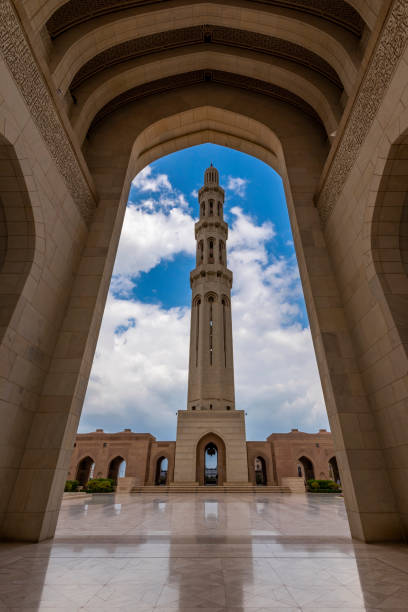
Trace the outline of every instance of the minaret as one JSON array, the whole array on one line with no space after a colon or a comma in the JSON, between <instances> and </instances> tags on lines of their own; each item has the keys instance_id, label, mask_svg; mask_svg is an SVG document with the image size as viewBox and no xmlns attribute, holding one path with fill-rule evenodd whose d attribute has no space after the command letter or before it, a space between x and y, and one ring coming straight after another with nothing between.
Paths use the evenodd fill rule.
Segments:
<instances>
[{"instance_id":1,"label":"minaret","mask_svg":"<svg viewBox=\"0 0 408 612\"><path fill-rule=\"evenodd\" d=\"M177 414L177 437L175 453L173 487L182 486L183 490L195 490L196 486L212 486L215 481L218 486L231 486L250 487L248 476L248 458L245 429L245 411L235 409L233 353L230 292L232 287L232 273L227 267L227 250L228 226L223 217L224 191L219 185L218 171L211 165L204 173L204 184L199 193L200 219L195 225L195 235L197 243L196 267L190 274L192 299L188 391L187 410L179 410ZM209 478L206 466L207 456L216 454L216 477L213 469Z\"/></svg>"},{"instance_id":2,"label":"minaret","mask_svg":"<svg viewBox=\"0 0 408 612\"><path fill-rule=\"evenodd\" d=\"M219 173L212 165L204 173L204 184L198 195L200 215L199 221L195 224L196 252L196 266L190 275L192 299L188 391L187 410L235 410L233 354L231 311L231 301L232 273L227 267L227 251L228 225L223 218L224 198L224 191L219 185Z\"/></svg>"}]
</instances>

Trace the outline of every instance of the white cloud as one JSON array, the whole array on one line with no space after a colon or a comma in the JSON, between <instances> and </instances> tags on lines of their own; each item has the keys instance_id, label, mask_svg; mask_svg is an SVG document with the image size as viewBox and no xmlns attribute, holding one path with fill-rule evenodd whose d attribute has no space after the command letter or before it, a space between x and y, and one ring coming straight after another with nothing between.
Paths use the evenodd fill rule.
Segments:
<instances>
[{"instance_id":1,"label":"white cloud","mask_svg":"<svg viewBox=\"0 0 408 612\"><path fill-rule=\"evenodd\" d=\"M153 214L147 212L137 205L131 205L127 208L117 256L113 273L115 278L119 275L129 277L136 277L142 272L147 272L156 266L163 260L171 260L174 255L182 252L190 254L195 253L195 242L192 230L193 218L180 208L171 208L167 213L161 210Z\"/></svg>"},{"instance_id":2,"label":"white cloud","mask_svg":"<svg viewBox=\"0 0 408 612\"><path fill-rule=\"evenodd\" d=\"M133 204L128 208L115 267L115 277L108 300L81 423L81 431L102 427L114 431L130 426L137 431L148 431L162 438L175 439L176 411L186 406L190 308L165 308L132 300L119 299L118 295L126 295L132 287L132 278L181 252L194 254L195 246L192 215L180 208L160 209L154 214ZM277 235L272 223L259 224L237 207L231 210L232 220L228 244L229 266L234 271L234 290L232 302L236 393L237 407L247 411L247 429L250 439L262 439L274 431L289 431L292 426L311 431L328 425L310 332L298 323L300 282L295 258L272 258L265 247Z\"/></svg>"},{"instance_id":3,"label":"white cloud","mask_svg":"<svg viewBox=\"0 0 408 612\"><path fill-rule=\"evenodd\" d=\"M137 189L143 192L151 191L156 192L164 190L172 191L172 186L169 180L167 175L163 174L158 174L155 176L153 176L153 171L151 166L146 166L135 178L132 182L132 187Z\"/></svg>"},{"instance_id":4,"label":"white cloud","mask_svg":"<svg viewBox=\"0 0 408 612\"><path fill-rule=\"evenodd\" d=\"M112 280L111 290L116 294L123 297L130 294L135 286L135 281L141 272L148 272L164 260L171 260L175 254L182 252L190 254L195 250L194 237L191 231L192 218L188 212L188 203L183 193L173 187L167 175L154 173L151 166L147 166L133 179L130 199L127 208ZM146 193L147 197L140 196Z\"/></svg>"},{"instance_id":5,"label":"white cloud","mask_svg":"<svg viewBox=\"0 0 408 612\"><path fill-rule=\"evenodd\" d=\"M248 180L240 177L236 177L228 176L227 189L232 192L236 195L240 197L244 197L246 192L246 188Z\"/></svg>"},{"instance_id":6,"label":"white cloud","mask_svg":"<svg viewBox=\"0 0 408 612\"><path fill-rule=\"evenodd\" d=\"M81 430L89 430L87 423L100 423L107 431L111 422L111 428L119 430L130 425L135 430L142 432L170 431L175 429L175 411L185 407L188 355L185 349L188 343L189 309L183 308L164 309L158 306L131 300L119 299L109 294L89 385Z\"/></svg>"}]
</instances>

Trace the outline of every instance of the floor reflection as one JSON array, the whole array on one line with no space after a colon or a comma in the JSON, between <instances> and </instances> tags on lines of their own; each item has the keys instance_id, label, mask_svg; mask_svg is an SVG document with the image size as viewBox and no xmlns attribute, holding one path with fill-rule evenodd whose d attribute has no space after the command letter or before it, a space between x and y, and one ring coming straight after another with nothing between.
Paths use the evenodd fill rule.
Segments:
<instances>
[{"instance_id":1,"label":"floor reflection","mask_svg":"<svg viewBox=\"0 0 408 612\"><path fill-rule=\"evenodd\" d=\"M328 496L225 494L209 495L102 495L85 500L64 502L55 540L32 545L4 543L0 548L0 610L130 610L138 612L168 611L241 612L358 610L381 611L408 610L408 553L406 547L394 545L366 545L350 539L343 502L340 497Z\"/></svg>"}]
</instances>

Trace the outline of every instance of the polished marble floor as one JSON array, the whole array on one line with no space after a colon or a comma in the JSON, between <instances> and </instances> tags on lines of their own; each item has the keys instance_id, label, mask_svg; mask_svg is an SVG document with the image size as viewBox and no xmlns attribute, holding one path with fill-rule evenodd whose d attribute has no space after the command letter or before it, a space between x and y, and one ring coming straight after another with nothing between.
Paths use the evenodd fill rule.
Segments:
<instances>
[{"instance_id":1,"label":"polished marble floor","mask_svg":"<svg viewBox=\"0 0 408 612\"><path fill-rule=\"evenodd\" d=\"M408 547L396 545L367 545L351 540L342 498L330 495L230 494L161 494L154 495L101 495L85 500L64 500L55 540L35 544L3 544L0 548L0 610L116 610L142 612L188 611L217 612L372 611L408 611Z\"/></svg>"}]
</instances>

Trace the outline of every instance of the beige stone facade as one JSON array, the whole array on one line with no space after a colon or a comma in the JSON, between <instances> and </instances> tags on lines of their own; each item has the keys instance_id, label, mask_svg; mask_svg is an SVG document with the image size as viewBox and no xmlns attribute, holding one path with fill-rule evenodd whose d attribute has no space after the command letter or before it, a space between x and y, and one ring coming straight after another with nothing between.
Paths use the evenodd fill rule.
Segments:
<instances>
[{"instance_id":1,"label":"beige stone facade","mask_svg":"<svg viewBox=\"0 0 408 612\"><path fill-rule=\"evenodd\" d=\"M406 0L353 0L334 2L269 1L161 2L54 0L1 0L0 9L1 268L0 273L0 323L1 479L0 521L3 538L38 541L53 535L106 299L131 179L150 161L185 147L209 141L241 150L271 165L282 177L316 354L353 537L368 541L406 539L408 531L408 399L406 223L408 104L408 6Z\"/></svg>"},{"instance_id":2,"label":"beige stone facade","mask_svg":"<svg viewBox=\"0 0 408 612\"><path fill-rule=\"evenodd\" d=\"M203 439L205 443L215 439L222 455L224 449L222 441L229 450L225 455L226 461L220 460L220 470L225 470L218 484L257 484L256 459L264 460L266 479L261 484L269 486L288 485L288 479L299 481L300 486L297 490L304 493L305 474L301 460L306 457L312 463L313 477L331 480L334 476L331 465L336 457L331 433L326 431L310 434L295 430L285 434L272 434L264 441L244 441L244 452L245 462L241 464L242 448L235 450L236 440L246 436L243 411L234 411L232 422L222 410L216 413L215 422L208 410L197 414L202 417L199 429L196 423L189 429L188 421L197 415L187 411L180 411L178 425L186 429L183 436L177 436L184 441L178 458L181 464L175 466L176 446L175 441L158 441L150 434L138 434L128 430L116 433L106 433L101 430L85 434L77 434L68 473L68 479L81 479L81 464L86 457L91 459L82 478L84 483L92 472L93 477L113 477L124 490L144 486L159 485L159 466L163 458L168 460L166 479L161 481L161 485L186 484L203 484L204 468L201 454L205 446L199 442ZM117 466L117 457L126 463L122 467L123 478L113 471ZM222 432L224 437L212 435L213 430ZM223 429L222 420L227 421L229 429ZM237 434L234 430L237 426L242 430ZM204 435L212 428L208 438ZM291 481L289 487L294 488Z\"/></svg>"}]
</instances>

